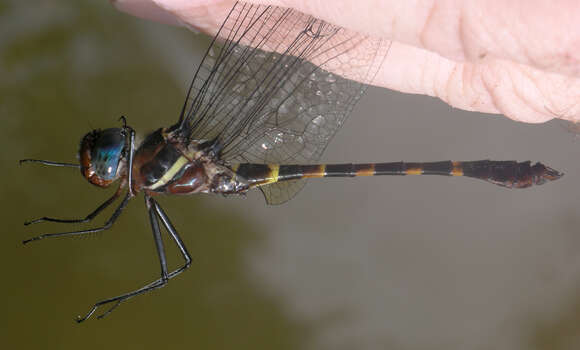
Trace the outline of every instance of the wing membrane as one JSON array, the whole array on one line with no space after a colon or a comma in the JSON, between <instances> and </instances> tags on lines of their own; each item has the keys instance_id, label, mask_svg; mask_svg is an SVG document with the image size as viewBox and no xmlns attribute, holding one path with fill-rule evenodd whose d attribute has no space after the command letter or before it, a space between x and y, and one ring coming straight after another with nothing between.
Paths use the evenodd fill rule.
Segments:
<instances>
[{"instance_id":1,"label":"wing membrane","mask_svg":"<svg viewBox=\"0 0 580 350\"><path fill-rule=\"evenodd\" d=\"M216 140L221 148L222 159L231 162L284 163L306 163L318 160L331 139L341 126L364 91L367 83L374 77L388 51L389 43L352 32L293 10L238 3L231 11L211 45L195 75L180 117L180 127L190 140ZM285 186L279 189L273 188L273 193L288 193L288 195L277 195L275 202L281 202L296 194L290 188L302 189L302 186Z\"/></svg>"},{"instance_id":2,"label":"wing membrane","mask_svg":"<svg viewBox=\"0 0 580 350\"><path fill-rule=\"evenodd\" d=\"M277 205L282 204L291 199L299 192L303 189L306 184L307 180L301 179L303 180L294 180L276 183L265 186L259 187L266 200L267 204L272 205Z\"/></svg>"}]
</instances>

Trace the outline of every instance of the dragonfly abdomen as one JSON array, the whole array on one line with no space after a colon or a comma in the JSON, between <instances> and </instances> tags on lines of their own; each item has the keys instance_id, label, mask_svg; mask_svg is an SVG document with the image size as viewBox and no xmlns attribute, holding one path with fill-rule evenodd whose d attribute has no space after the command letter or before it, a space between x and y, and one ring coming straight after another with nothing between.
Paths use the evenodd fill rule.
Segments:
<instances>
[{"instance_id":1,"label":"dragonfly abdomen","mask_svg":"<svg viewBox=\"0 0 580 350\"><path fill-rule=\"evenodd\" d=\"M276 182L311 178L334 177L346 177L392 175L428 175L463 176L475 178L487 181L491 183L505 187L523 188L540 184L560 178L561 173L540 163L532 165L530 161L525 162L481 160L463 162L449 161L425 162L358 163L330 164L298 165L256 164L247 163L238 165L233 168L237 175L247 180L251 187L262 186Z\"/></svg>"},{"instance_id":2,"label":"dragonfly abdomen","mask_svg":"<svg viewBox=\"0 0 580 350\"><path fill-rule=\"evenodd\" d=\"M484 180L504 187L525 188L534 185L540 185L550 181L556 180L562 177L563 173L546 166L539 162L532 165L530 161L519 162L513 161L502 161L483 160L479 161L474 161L460 162L463 175Z\"/></svg>"}]
</instances>

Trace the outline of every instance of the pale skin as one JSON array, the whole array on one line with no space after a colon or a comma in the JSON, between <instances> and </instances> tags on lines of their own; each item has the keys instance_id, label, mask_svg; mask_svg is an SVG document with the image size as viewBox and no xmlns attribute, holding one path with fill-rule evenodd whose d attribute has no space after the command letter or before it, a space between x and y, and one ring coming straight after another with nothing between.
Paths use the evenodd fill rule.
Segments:
<instances>
[{"instance_id":1,"label":"pale skin","mask_svg":"<svg viewBox=\"0 0 580 350\"><path fill-rule=\"evenodd\" d=\"M580 1L576 0L387 0L262 0L250 2L290 7L352 30L393 41L387 59L372 84L404 92L438 97L454 107L471 111L500 114L521 122L539 123L558 118L580 123ZM185 25L211 35L215 33L235 1L229 0L111 0L117 8L133 15L173 25Z\"/></svg>"}]
</instances>

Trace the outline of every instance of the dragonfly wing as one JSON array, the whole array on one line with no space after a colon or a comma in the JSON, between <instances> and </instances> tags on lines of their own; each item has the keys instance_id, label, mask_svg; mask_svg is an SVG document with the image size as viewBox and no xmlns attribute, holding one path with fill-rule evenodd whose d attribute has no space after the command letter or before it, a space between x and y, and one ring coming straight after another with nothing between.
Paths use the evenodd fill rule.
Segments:
<instances>
[{"instance_id":1,"label":"dragonfly wing","mask_svg":"<svg viewBox=\"0 0 580 350\"><path fill-rule=\"evenodd\" d=\"M237 3L213 41L194 78L183 109L179 124L184 135L191 140L215 140L221 151L221 158L228 162L239 162L293 164L316 162L334 135L339 130L364 91L367 83L371 82L388 51L389 43L347 30L293 10ZM269 203L280 203L292 197L303 185L272 184L264 193Z\"/></svg>"},{"instance_id":2,"label":"dragonfly wing","mask_svg":"<svg viewBox=\"0 0 580 350\"><path fill-rule=\"evenodd\" d=\"M294 180L276 183L264 186L259 187L266 200L267 204L272 205L277 205L282 204L291 199L299 193L303 188L306 184L307 180Z\"/></svg>"}]
</instances>

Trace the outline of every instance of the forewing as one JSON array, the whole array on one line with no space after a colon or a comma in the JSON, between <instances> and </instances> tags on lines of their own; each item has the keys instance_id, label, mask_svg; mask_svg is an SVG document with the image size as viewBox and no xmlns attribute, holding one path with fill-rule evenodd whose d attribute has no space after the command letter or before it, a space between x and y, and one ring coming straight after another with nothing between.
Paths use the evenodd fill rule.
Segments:
<instances>
[{"instance_id":1,"label":"forewing","mask_svg":"<svg viewBox=\"0 0 580 350\"><path fill-rule=\"evenodd\" d=\"M217 140L222 152L222 158L230 162L279 163L305 163L317 161L336 132L340 128L378 69L387 53L389 43L366 37L292 10L273 7L237 4L228 17L211 45L194 78L180 119L191 140ZM280 203L292 197L303 185L274 184L264 193L269 203Z\"/></svg>"}]
</instances>

